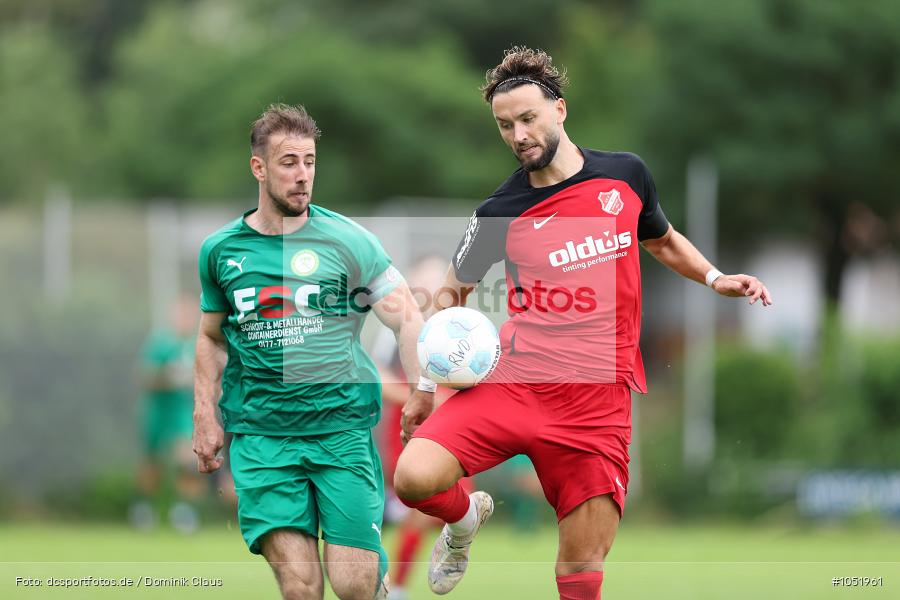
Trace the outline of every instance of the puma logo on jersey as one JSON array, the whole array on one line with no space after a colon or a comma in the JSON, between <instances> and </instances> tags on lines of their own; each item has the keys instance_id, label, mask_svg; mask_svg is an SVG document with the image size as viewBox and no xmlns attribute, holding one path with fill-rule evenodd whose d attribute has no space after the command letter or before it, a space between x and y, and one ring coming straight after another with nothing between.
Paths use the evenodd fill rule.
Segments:
<instances>
[{"instance_id":1,"label":"puma logo on jersey","mask_svg":"<svg viewBox=\"0 0 900 600\"><path fill-rule=\"evenodd\" d=\"M539 230L550 220L558 213L558 211L541 221L533 220L533 226L535 230Z\"/></svg>"},{"instance_id":2,"label":"puma logo on jersey","mask_svg":"<svg viewBox=\"0 0 900 600\"><path fill-rule=\"evenodd\" d=\"M226 266L231 266L236 267L242 274L243 272L242 267L243 263L246 259L246 256L243 256L240 262L238 262L233 259L228 259L226 264L228 265Z\"/></svg>"},{"instance_id":3,"label":"puma logo on jersey","mask_svg":"<svg viewBox=\"0 0 900 600\"><path fill-rule=\"evenodd\" d=\"M379 539L381 538L382 534L381 530L377 527L377 525L373 522L371 526L377 533L379 537Z\"/></svg>"}]
</instances>

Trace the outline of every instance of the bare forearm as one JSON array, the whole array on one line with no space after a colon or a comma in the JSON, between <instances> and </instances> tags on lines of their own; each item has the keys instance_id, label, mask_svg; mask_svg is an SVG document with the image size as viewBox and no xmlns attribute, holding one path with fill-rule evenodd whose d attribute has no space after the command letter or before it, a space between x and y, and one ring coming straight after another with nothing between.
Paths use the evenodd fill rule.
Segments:
<instances>
[{"instance_id":1,"label":"bare forearm","mask_svg":"<svg viewBox=\"0 0 900 600\"><path fill-rule=\"evenodd\" d=\"M470 287L464 287L455 289L447 287L441 287L435 295L434 309L429 312L428 316L445 309L458 306L465 306L469 295L474 288Z\"/></svg>"},{"instance_id":2,"label":"bare forearm","mask_svg":"<svg viewBox=\"0 0 900 600\"><path fill-rule=\"evenodd\" d=\"M765 285L754 276L742 274L726 275L714 270L713 266L690 241L670 226L666 234L658 239L646 240L642 242L643 247L662 263L679 274L698 283L709 285L718 294L731 297L749 296L749 303L753 304L759 299L764 307L773 304L772 297ZM707 282L707 274L711 276Z\"/></svg>"},{"instance_id":3,"label":"bare forearm","mask_svg":"<svg viewBox=\"0 0 900 600\"><path fill-rule=\"evenodd\" d=\"M379 320L393 332L397 341L401 363L405 373L406 383L417 384L420 370L418 365L417 348L417 339L423 325L423 318L419 307L412 295L408 287L404 282L395 289L387 296L372 306Z\"/></svg>"},{"instance_id":4,"label":"bare forearm","mask_svg":"<svg viewBox=\"0 0 900 600\"><path fill-rule=\"evenodd\" d=\"M423 320L421 314L418 311L411 313L409 317L404 319L399 329L396 334L400 358L406 377L406 381L413 385L417 384L420 373L417 352L417 339L423 325Z\"/></svg>"},{"instance_id":5,"label":"bare forearm","mask_svg":"<svg viewBox=\"0 0 900 600\"><path fill-rule=\"evenodd\" d=\"M679 274L698 283L705 284L706 273L714 267L688 239L673 229L664 241L651 241L644 244L645 248L660 262Z\"/></svg>"},{"instance_id":6,"label":"bare forearm","mask_svg":"<svg viewBox=\"0 0 900 600\"><path fill-rule=\"evenodd\" d=\"M197 339L194 370L195 390L193 449L198 459L198 471L205 473L212 473L221 467L224 459L217 455L224 443L224 431L216 416L216 405L221 394L221 385L223 373L227 360L227 346L222 330L225 313L204 313L202 315Z\"/></svg>"},{"instance_id":7,"label":"bare forearm","mask_svg":"<svg viewBox=\"0 0 900 600\"><path fill-rule=\"evenodd\" d=\"M194 410L194 415L205 415L214 414L215 408L221 393L221 385L224 368L227 361L227 351L223 340L217 340L201 333L198 337L194 370L195 382L194 397L195 401Z\"/></svg>"},{"instance_id":8,"label":"bare forearm","mask_svg":"<svg viewBox=\"0 0 900 600\"><path fill-rule=\"evenodd\" d=\"M456 306L465 306L466 304L468 295L474 290L474 284L462 282L457 279L454 267L451 265L447 272L444 285L438 289L434 296L434 306L433 310L427 312L426 316L430 316L438 311Z\"/></svg>"}]
</instances>

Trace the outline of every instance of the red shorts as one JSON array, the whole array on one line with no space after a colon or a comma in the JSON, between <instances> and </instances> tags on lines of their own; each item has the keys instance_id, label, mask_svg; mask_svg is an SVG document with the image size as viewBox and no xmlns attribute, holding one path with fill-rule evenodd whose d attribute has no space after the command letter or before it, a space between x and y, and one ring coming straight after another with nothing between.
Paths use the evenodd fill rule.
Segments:
<instances>
[{"instance_id":1,"label":"red shorts","mask_svg":"<svg viewBox=\"0 0 900 600\"><path fill-rule=\"evenodd\" d=\"M580 504L595 496L611 494L622 514L628 485L628 448L631 438L631 390L624 384L570 383L500 383L493 377L489 381L456 394L436 410L417 430L414 436L429 439L443 446L455 456L469 476L482 472L517 454L526 454L532 461L546 497L560 520Z\"/></svg>"},{"instance_id":2,"label":"red shorts","mask_svg":"<svg viewBox=\"0 0 900 600\"><path fill-rule=\"evenodd\" d=\"M393 489L394 474L399 457L404 447L400 437L401 429L400 421L403 407L398 404L388 404L383 409L383 415L382 419L384 424L381 439L382 459L386 488ZM476 490L474 480L466 476L459 481L467 495ZM444 398L455 394L456 392L449 391L441 394L437 401L445 402Z\"/></svg>"}]
</instances>

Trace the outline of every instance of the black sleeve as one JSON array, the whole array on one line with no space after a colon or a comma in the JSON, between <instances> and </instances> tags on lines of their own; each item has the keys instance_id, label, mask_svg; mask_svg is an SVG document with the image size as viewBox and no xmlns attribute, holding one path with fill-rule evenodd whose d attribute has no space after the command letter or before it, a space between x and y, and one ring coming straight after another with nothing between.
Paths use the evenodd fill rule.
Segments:
<instances>
[{"instance_id":1,"label":"black sleeve","mask_svg":"<svg viewBox=\"0 0 900 600\"><path fill-rule=\"evenodd\" d=\"M639 241L660 238L668 231L669 223L659 203L656 188L651 174L646 165L639 159L640 168L642 172L639 177L643 206L639 215L637 235Z\"/></svg>"},{"instance_id":2,"label":"black sleeve","mask_svg":"<svg viewBox=\"0 0 900 600\"><path fill-rule=\"evenodd\" d=\"M486 207L490 198L476 209L469 221L467 228L452 258L456 276L459 281L467 283L479 283L492 265L504 259L505 255L505 238L507 218L488 216L489 211Z\"/></svg>"}]
</instances>

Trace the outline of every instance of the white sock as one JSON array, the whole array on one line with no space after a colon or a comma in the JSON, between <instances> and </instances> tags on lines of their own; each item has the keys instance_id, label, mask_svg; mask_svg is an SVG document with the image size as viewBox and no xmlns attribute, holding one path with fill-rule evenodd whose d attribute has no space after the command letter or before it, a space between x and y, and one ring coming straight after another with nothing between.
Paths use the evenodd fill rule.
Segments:
<instances>
[{"instance_id":1,"label":"white sock","mask_svg":"<svg viewBox=\"0 0 900 600\"><path fill-rule=\"evenodd\" d=\"M477 510L474 502L470 496L468 510L462 519L454 523L448 523L448 527L450 532L453 537L462 538L472 534L477 524L478 518Z\"/></svg>"}]
</instances>

